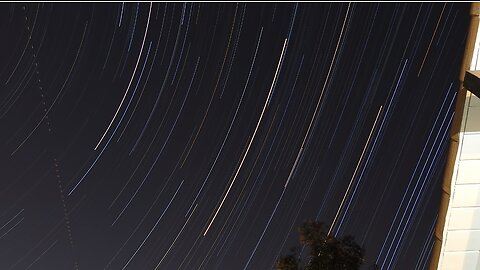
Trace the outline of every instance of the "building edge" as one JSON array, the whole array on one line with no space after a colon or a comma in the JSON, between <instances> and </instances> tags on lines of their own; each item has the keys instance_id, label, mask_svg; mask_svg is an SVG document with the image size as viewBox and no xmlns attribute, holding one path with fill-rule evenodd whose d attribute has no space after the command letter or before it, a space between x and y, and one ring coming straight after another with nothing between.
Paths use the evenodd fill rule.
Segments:
<instances>
[{"instance_id":1,"label":"building edge","mask_svg":"<svg viewBox=\"0 0 480 270\"><path fill-rule=\"evenodd\" d=\"M444 170L443 177L439 211L434 233L434 243L430 258L429 270L436 270L438 267L440 259L447 213L450 200L452 178L455 168L455 164L457 159L457 155L459 144L459 139L466 97L467 91L463 86L463 83L466 70L470 69L471 62L475 46L476 37L478 30L480 19L480 2L471 3L470 12L470 23L469 30L465 46L464 54L459 75L459 81L460 81L455 108L455 114L453 118L449 136L449 149L447 155L447 159Z\"/></svg>"}]
</instances>

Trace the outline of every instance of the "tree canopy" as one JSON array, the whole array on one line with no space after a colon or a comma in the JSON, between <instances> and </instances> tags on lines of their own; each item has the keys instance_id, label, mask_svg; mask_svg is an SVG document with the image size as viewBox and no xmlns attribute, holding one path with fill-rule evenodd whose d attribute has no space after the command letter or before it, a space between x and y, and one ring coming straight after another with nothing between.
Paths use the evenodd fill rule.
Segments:
<instances>
[{"instance_id":1,"label":"tree canopy","mask_svg":"<svg viewBox=\"0 0 480 270\"><path fill-rule=\"evenodd\" d=\"M308 255L304 256L298 253L298 248L291 249L291 253L278 259L275 267L279 270L297 270L301 269L308 270L352 270L359 269L363 262L364 249L355 242L353 236L347 236L336 238L326 233L323 224L318 222L309 220L303 223L298 230L300 243L305 246ZM302 263L302 257L306 260Z\"/></svg>"}]
</instances>

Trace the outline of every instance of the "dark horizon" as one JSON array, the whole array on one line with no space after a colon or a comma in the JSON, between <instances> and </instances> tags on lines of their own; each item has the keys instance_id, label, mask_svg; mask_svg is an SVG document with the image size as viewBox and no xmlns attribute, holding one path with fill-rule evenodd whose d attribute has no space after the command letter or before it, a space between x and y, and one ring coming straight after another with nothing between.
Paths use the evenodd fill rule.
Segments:
<instances>
[{"instance_id":1,"label":"dark horizon","mask_svg":"<svg viewBox=\"0 0 480 270\"><path fill-rule=\"evenodd\" d=\"M1 3L0 8L1 49L0 60L0 143L0 269L193 269L272 269L277 258L298 243L296 228L307 218L324 222L334 235L352 235L366 250L366 267L376 262L384 269L423 269L428 262L433 241L432 235L439 207L440 188L448 144L448 134L459 84L459 75L470 18L468 3L126 3Z\"/></svg>"}]
</instances>

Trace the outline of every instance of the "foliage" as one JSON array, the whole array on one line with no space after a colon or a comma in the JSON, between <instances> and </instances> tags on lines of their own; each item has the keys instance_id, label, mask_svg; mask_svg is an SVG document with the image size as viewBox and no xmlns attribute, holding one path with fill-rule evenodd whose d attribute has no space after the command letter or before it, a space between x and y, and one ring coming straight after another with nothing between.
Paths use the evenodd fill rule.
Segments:
<instances>
[{"instance_id":1,"label":"foliage","mask_svg":"<svg viewBox=\"0 0 480 270\"><path fill-rule=\"evenodd\" d=\"M364 249L357 244L352 236L347 236L336 238L326 233L323 224L315 221L305 221L298 231L300 243L305 246L308 251L306 258L307 263L302 263L301 256L293 248L290 254L279 258L276 265L277 270L297 270L301 269L308 270L352 270L359 269L363 262Z\"/></svg>"}]
</instances>

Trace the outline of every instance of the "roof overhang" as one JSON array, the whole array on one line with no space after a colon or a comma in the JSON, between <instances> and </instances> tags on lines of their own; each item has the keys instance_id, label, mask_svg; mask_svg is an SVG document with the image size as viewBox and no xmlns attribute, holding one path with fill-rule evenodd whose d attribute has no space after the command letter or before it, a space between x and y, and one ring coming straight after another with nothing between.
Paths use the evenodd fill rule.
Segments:
<instances>
[{"instance_id":1,"label":"roof overhang","mask_svg":"<svg viewBox=\"0 0 480 270\"><path fill-rule=\"evenodd\" d=\"M470 70L465 72L464 83L463 82L464 87L478 97L480 97L480 70Z\"/></svg>"}]
</instances>

